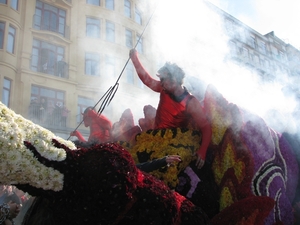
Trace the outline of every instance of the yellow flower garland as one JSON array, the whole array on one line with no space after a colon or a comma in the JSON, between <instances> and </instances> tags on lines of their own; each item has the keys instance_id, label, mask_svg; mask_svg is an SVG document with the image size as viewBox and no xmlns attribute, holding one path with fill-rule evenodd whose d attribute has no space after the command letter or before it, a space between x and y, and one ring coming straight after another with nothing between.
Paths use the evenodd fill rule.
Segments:
<instances>
[{"instance_id":1,"label":"yellow flower garland","mask_svg":"<svg viewBox=\"0 0 300 225\"><path fill-rule=\"evenodd\" d=\"M136 144L129 149L129 151L136 163L141 163L138 158L138 155L143 154L149 155L148 161L155 159L161 158L168 155L180 155L182 161L174 166L167 167L160 170L156 170L150 173L163 181L173 189L178 184L178 180L177 176L181 171L185 169L194 158L193 153L197 151L200 145L201 139L201 135L198 131L178 128L170 129L152 130L145 132L143 132L136 137Z\"/></svg>"}]
</instances>

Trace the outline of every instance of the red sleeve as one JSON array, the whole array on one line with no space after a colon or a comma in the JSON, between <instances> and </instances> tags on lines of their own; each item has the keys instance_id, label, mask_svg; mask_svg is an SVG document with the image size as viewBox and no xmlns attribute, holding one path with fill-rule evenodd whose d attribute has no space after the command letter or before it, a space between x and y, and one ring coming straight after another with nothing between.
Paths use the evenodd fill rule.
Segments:
<instances>
[{"instance_id":1,"label":"red sleeve","mask_svg":"<svg viewBox=\"0 0 300 225\"><path fill-rule=\"evenodd\" d=\"M160 92L162 89L160 83L160 81L156 80L152 77L150 75L143 66L140 61L136 53L131 56L131 59L138 75L142 82L151 89L156 92Z\"/></svg>"},{"instance_id":2,"label":"red sleeve","mask_svg":"<svg viewBox=\"0 0 300 225\"><path fill-rule=\"evenodd\" d=\"M202 142L197 152L201 157L201 158L205 160L206 156L207 149L209 146L211 140L212 134L212 130L211 125L209 121L206 116L205 110L204 109L196 98L192 98L189 103L188 106L188 112L191 116L197 127L201 132L202 134Z\"/></svg>"}]
</instances>

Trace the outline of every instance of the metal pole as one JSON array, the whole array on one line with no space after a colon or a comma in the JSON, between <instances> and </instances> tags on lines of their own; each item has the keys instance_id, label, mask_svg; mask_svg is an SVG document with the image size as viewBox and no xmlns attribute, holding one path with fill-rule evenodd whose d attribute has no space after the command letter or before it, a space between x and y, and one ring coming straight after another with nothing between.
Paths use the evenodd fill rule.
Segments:
<instances>
[{"instance_id":1,"label":"metal pole","mask_svg":"<svg viewBox=\"0 0 300 225\"><path fill-rule=\"evenodd\" d=\"M130 58L130 56L129 56L123 68L120 73L119 77L117 79L115 84L109 88L106 92L100 99L93 107L92 109L93 109L98 105L100 101L104 98L104 100L101 105L98 111L99 114L101 114L107 105L109 105L112 100L114 97L118 89L119 85L119 83L118 83L125 69L129 62ZM155 9L149 19L140 36L133 49L137 49L136 48L142 37L144 33L150 22L151 21L156 9ZM83 120L81 120L81 121L78 125L74 130L75 131L78 129L81 124L82 124ZM72 135L70 135L67 140L69 140L71 136Z\"/></svg>"}]
</instances>

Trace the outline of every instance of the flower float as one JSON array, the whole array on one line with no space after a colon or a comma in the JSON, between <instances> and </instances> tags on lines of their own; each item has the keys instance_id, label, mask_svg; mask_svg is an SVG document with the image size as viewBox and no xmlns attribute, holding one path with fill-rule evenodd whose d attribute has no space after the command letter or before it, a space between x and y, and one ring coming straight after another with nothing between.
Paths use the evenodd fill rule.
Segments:
<instances>
[{"instance_id":1,"label":"flower float","mask_svg":"<svg viewBox=\"0 0 300 225\"><path fill-rule=\"evenodd\" d=\"M286 137L269 128L262 119L241 109L236 105L229 102L210 85L205 93L204 106L213 128L213 136L207 155L206 163L200 171L195 168L193 154L201 142L201 134L189 129L180 129L150 130L137 135L135 144L123 142L98 145L82 148L76 148L73 143L62 139L16 114L1 103L0 108L1 135L0 150L0 168L2 183L12 184L34 196L38 196L24 225L33 225L35 220L41 218L52 218L50 224L62 225L75 224L166 224L174 225L185 224L243 224L247 225L294 224L294 211L298 204L294 202L299 181L299 169L295 154L295 148ZM169 154L179 154L184 160L172 167L167 167L149 174L136 169L135 163L142 162L162 157Z\"/></svg>"},{"instance_id":2,"label":"flower float","mask_svg":"<svg viewBox=\"0 0 300 225\"><path fill-rule=\"evenodd\" d=\"M293 149L284 136L268 127L262 118L252 114L227 101L213 86L209 86L205 94L204 104L213 127L213 136L212 140L213 156L212 169L214 177L219 189L220 197L220 213L212 220L214 224L218 224L222 221L225 224L294 224L294 217L292 203L296 195L296 188L299 181L299 169L295 154L298 149ZM242 208L248 208L243 212L237 213Z\"/></svg>"},{"instance_id":3,"label":"flower float","mask_svg":"<svg viewBox=\"0 0 300 225\"><path fill-rule=\"evenodd\" d=\"M73 143L59 138L49 131L38 126L16 114L1 103L1 149L1 183L13 184L36 198L28 211L22 224L26 225L45 224L57 225L84 224L130 224L135 225L146 224L155 224L178 225L183 224L202 225L209 224L209 219L202 209L196 206L186 198L168 188L163 182L148 174L138 170L129 152L117 143L109 143L81 148L76 148Z\"/></svg>"},{"instance_id":4,"label":"flower float","mask_svg":"<svg viewBox=\"0 0 300 225\"><path fill-rule=\"evenodd\" d=\"M201 134L188 129L180 129L150 130L136 136L136 144L132 146L128 145L126 147L136 162L144 162L170 154L177 154L182 156L185 163L180 163L172 168L168 167L155 171L152 174L183 195L202 208L211 219L211 224L266 224L293 224L295 209L291 206L296 195L297 185L299 181L299 170L295 155L296 150L291 148L284 136L269 128L261 118L248 112L229 102L212 86L208 86L203 103L212 127L213 134L205 165L200 171L193 164L193 152L199 145L201 141Z\"/></svg>"},{"instance_id":5,"label":"flower float","mask_svg":"<svg viewBox=\"0 0 300 225\"><path fill-rule=\"evenodd\" d=\"M24 142L29 142L36 148L40 155L49 160L54 161L63 161L66 157L65 150L54 146L51 140L54 138L62 143L72 150L76 149L75 145L71 142L58 137L48 130L40 126L35 124L19 115L15 113L0 102L0 169L1 183L10 184L17 184L28 183L33 186L47 190L59 191L63 189L63 174L56 170L44 166L33 156L32 152L28 150L24 144Z\"/></svg>"}]
</instances>

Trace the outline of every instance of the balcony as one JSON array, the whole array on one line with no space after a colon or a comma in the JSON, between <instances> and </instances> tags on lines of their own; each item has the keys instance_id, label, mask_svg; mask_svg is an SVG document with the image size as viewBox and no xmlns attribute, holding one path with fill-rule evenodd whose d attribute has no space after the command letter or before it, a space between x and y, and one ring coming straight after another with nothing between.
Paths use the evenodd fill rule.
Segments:
<instances>
[{"instance_id":1,"label":"balcony","mask_svg":"<svg viewBox=\"0 0 300 225\"><path fill-rule=\"evenodd\" d=\"M63 60L55 61L53 58L49 57L49 58L34 56L33 54L31 64L31 70L42 73L48 74L54 76L68 79L69 77L69 64L67 63Z\"/></svg>"},{"instance_id":2,"label":"balcony","mask_svg":"<svg viewBox=\"0 0 300 225\"><path fill-rule=\"evenodd\" d=\"M53 108L47 107L43 108L34 98L29 106L29 114L28 119L37 124L46 128L52 128L64 130L67 129L67 114L63 112L64 108L58 107Z\"/></svg>"},{"instance_id":3,"label":"balcony","mask_svg":"<svg viewBox=\"0 0 300 225\"><path fill-rule=\"evenodd\" d=\"M32 25L34 29L44 31L48 31L59 35L67 39L70 39L70 28L64 23L51 23L47 21L43 21L41 16L36 14L33 17L33 25Z\"/></svg>"}]
</instances>

